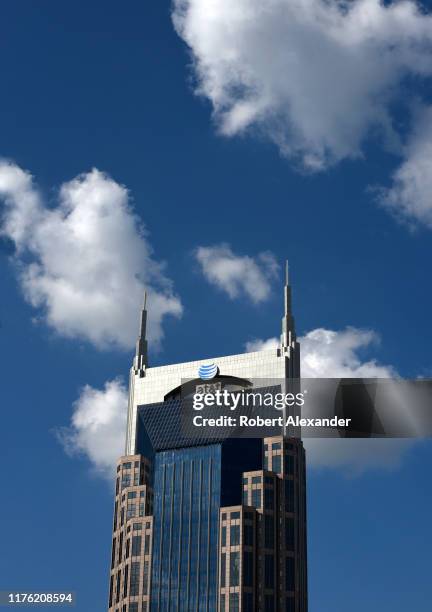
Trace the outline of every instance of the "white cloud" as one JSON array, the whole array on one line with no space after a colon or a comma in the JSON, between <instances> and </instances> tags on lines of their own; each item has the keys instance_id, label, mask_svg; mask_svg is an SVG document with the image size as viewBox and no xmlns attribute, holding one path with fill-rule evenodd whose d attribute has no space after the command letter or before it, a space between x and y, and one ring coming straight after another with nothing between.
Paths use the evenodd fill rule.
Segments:
<instances>
[{"instance_id":1,"label":"white cloud","mask_svg":"<svg viewBox=\"0 0 432 612\"><path fill-rule=\"evenodd\" d=\"M84 338L100 348L114 344L126 349L131 347L137 335L139 310L145 285L149 293L149 340L157 345L163 336L162 323L164 316L169 314L179 316L182 311L180 300L173 292L171 283L164 274L164 266L154 259L146 230L133 211L127 189L103 173L95 169L61 185L56 207L48 207L34 185L31 175L14 164L6 161L0 161L0 196L5 202L0 233L15 242L17 269L25 297L34 307L41 308L46 323L63 336Z\"/></svg>"},{"instance_id":2,"label":"white cloud","mask_svg":"<svg viewBox=\"0 0 432 612\"><path fill-rule=\"evenodd\" d=\"M246 352L250 352L261 351L276 349L280 343L280 339L273 337L275 338L270 338L266 340L256 339L246 342L245 347Z\"/></svg>"},{"instance_id":3,"label":"white cloud","mask_svg":"<svg viewBox=\"0 0 432 612\"><path fill-rule=\"evenodd\" d=\"M301 347L301 370L303 378L385 378L398 375L392 366L380 364L376 359L362 359L360 351L369 348L379 340L374 331L349 328L339 331L318 328L307 333L299 339ZM351 475L357 475L371 468L393 469L399 466L406 452L416 443L413 439L321 439L305 438L304 442L307 453L308 465L313 468L338 468ZM264 340L257 339L246 343L246 351L256 351L276 348L279 343L277 337Z\"/></svg>"},{"instance_id":4,"label":"white cloud","mask_svg":"<svg viewBox=\"0 0 432 612\"><path fill-rule=\"evenodd\" d=\"M396 372L392 366L381 365L374 359L362 360L359 351L367 348L379 341L377 334L372 331L349 327L341 331L335 331L322 328L318 328L307 333L299 339L301 347L301 370L303 378L371 378L375 377L384 378L395 376ZM256 339L247 342L245 347L248 352L272 349L279 345L279 339L275 337L266 340Z\"/></svg>"},{"instance_id":5,"label":"white cloud","mask_svg":"<svg viewBox=\"0 0 432 612\"><path fill-rule=\"evenodd\" d=\"M225 292L233 299L238 297L242 294L247 295L255 304L267 300L271 291L271 280L277 275L278 265L274 256L268 252L262 252L255 257L235 255L227 243L208 247L198 247L195 251L195 256L207 281Z\"/></svg>"},{"instance_id":6,"label":"white cloud","mask_svg":"<svg viewBox=\"0 0 432 612\"><path fill-rule=\"evenodd\" d=\"M420 110L416 115L415 127L409 138L405 151L405 159L393 176L393 185L388 189L380 189L379 198L382 204L403 221L410 223L422 223L432 229L432 106Z\"/></svg>"},{"instance_id":7,"label":"white cloud","mask_svg":"<svg viewBox=\"0 0 432 612\"><path fill-rule=\"evenodd\" d=\"M70 427L60 429L57 433L67 453L71 455L82 455L89 459L96 473L109 479L113 479L115 463L124 452L124 445L127 410L127 391L120 380L116 379L106 382L102 390L96 389L88 385L83 388L78 399L75 403Z\"/></svg>"},{"instance_id":8,"label":"white cloud","mask_svg":"<svg viewBox=\"0 0 432 612\"><path fill-rule=\"evenodd\" d=\"M402 98L401 83L408 76L430 77L432 70L432 19L413 1L385 3L379 0L328 1L322 0L190 0L174 0L173 21L176 31L190 47L197 84L196 91L211 101L216 122L223 134L232 136L253 128L276 144L283 155L300 158L302 164L311 170L319 170L344 158L361 156L363 140L372 132L380 133L387 146L398 147L398 138L392 125L391 106L396 99Z\"/></svg>"},{"instance_id":9,"label":"white cloud","mask_svg":"<svg viewBox=\"0 0 432 612\"><path fill-rule=\"evenodd\" d=\"M319 328L309 332L300 339L301 347L302 376L312 378L358 378L371 378L375 377L384 378L397 374L391 366L380 365L375 359L363 361L358 353L362 349L367 348L378 341L378 337L373 331L350 328L340 331L335 331Z\"/></svg>"}]
</instances>

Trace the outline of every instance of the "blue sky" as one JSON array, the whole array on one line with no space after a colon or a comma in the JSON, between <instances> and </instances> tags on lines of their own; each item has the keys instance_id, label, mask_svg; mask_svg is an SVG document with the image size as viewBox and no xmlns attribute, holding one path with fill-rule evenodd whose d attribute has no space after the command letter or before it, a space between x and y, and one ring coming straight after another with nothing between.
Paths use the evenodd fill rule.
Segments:
<instances>
[{"instance_id":1,"label":"blue sky","mask_svg":"<svg viewBox=\"0 0 432 612\"><path fill-rule=\"evenodd\" d=\"M59 438L59 428L70 426L72 415L98 399L115 402L125 390L118 381L114 398L103 385L129 373L142 284L150 283L154 298L152 365L243 351L247 342L268 340L279 333L282 304L282 272L275 267L289 257L297 328L308 354L335 369L335 375L382 368L410 377L431 375L430 277L431 209L429 199L429 124L431 27L427 15L385 15L397 40L372 16L371 40L354 44L356 104L351 100L347 41L340 39L336 48L313 39L307 20L298 19L312 47L299 49L295 31L274 29L279 14L262 17L260 30L251 34L223 1L224 12L211 26L222 46L202 35L208 25L202 18L172 27L170 3L95 1L89 4L17 1L1 8L0 185L2 208L0 334L2 355L1 444L4 472L2 524L1 589L74 589L78 595L77 611L105 610L113 492L105 477L109 460L82 424L62 432L73 449L81 444L82 455L67 455ZM428 484L432 447L427 440L416 445L343 457L339 460L316 459L309 476L310 610L323 612L428 610L431 599L429 572L431 490ZM88 173L72 185L70 181L97 167L94 189L108 189L107 216L96 210L103 247L114 245L108 263L101 258L101 271L89 270L103 286L104 265L120 266L112 283L131 290L129 302L101 290L104 317L86 318L99 285L85 282L88 252L64 220L52 214L63 204L84 212L89 203L78 188L89 184ZM308 66L322 88L313 103L323 106L323 122L315 125L316 105L307 113L311 83L300 80ZM255 81L230 82L219 62L223 49L232 51L234 73L253 73ZM75 311L69 300L54 302L64 282L84 290ZM127 249L106 221L114 209L128 240ZM339 17L317 11L315 23L340 31ZM296 77L282 60L295 50L303 60ZM11 211L21 210L25 230L21 238L11 228ZM381 57L380 46L393 49L391 59L374 75L374 59ZM319 65L315 48L342 74L336 88L333 71ZM58 270L46 245L59 237L58 256L65 264ZM398 41L422 31L417 46L398 48ZM35 212L24 209L23 195L39 198ZM223 20L245 48L232 48ZM277 60L263 69L259 60L270 50ZM14 168L20 181L18 189L2 171ZM202 97L194 93L198 76L192 62L200 71ZM146 225L146 235L139 234L133 213ZM198 256L198 247L211 248L209 260ZM35 261L39 267L36 279L28 274ZM61 276L67 268L76 271L73 278ZM344 119L333 124L333 112ZM263 52L255 57L248 45Z\"/></svg>"}]
</instances>

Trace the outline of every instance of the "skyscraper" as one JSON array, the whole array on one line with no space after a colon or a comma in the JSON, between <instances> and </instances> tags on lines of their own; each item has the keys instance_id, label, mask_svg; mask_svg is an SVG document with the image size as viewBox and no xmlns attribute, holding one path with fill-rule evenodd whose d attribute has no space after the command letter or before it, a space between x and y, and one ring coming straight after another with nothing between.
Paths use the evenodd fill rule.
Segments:
<instances>
[{"instance_id":1,"label":"skyscraper","mask_svg":"<svg viewBox=\"0 0 432 612\"><path fill-rule=\"evenodd\" d=\"M108 612L221 611L307 612L306 501L305 456L301 440L283 435L263 439L207 438L205 432L191 439L184 436L181 429L182 396L186 383L194 388L204 383L198 377L199 367L214 364L218 372L212 383L239 389L249 386L254 378L287 380L300 378L299 345L296 339L287 268L284 292L285 305L280 345L275 349L151 368L148 364L146 336L146 305L144 301L136 353L130 375L128 418L125 455L119 459L117 468Z\"/></svg>"}]
</instances>

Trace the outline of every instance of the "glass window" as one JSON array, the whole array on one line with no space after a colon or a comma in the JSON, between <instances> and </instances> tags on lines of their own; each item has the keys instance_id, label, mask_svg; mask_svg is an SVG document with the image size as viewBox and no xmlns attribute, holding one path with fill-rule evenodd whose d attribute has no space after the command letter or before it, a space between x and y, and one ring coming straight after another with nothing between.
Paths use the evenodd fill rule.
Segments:
<instances>
[{"instance_id":1,"label":"glass window","mask_svg":"<svg viewBox=\"0 0 432 612\"><path fill-rule=\"evenodd\" d=\"M247 485L248 483L248 479L247 477L243 477L243 484Z\"/></svg>"},{"instance_id":2,"label":"glass window","mask_svg":"<svg viewBox=\"0 0 432 612\"><path fill-rule=\"evenodd\" d=\"M136 498L136 492L134 491L130 492L129 492L127 497L129 498L127 499L132 499Z\"/></svg>"},{"instance_id":3,"label":"glass window","mask_svg":"<svg viewBox=\"0 0 432 612\"><path fill-rule=\"evenodd\" d=\"M113 602L113 577L111 574L110 581L109 599L109 607L111 607Z\"/></svg>"},{"instance_id":4,"label":"glass window","mask_svg":"<svg viewBox=\"0 0 432 612\"><path fill-rule=\"evenodd\" d=\"M124 470L131 469L131 464L129 461L128 463L124 463L122 467L123 467Z\"/></svg>"},{"instance_id":5,"label":"glass window","mask_svg":"<svg viewBox=\"0 0 432 612\"><path fill-rule=\"evenodd\" d=\"M223 526L222 528L221 535L222 533L221 538L222 546L226 546L226 536L227 530L226 526Z\"/></svg>"},{"instance_id":6,"label":"glass window","mask_svg":"<svg viewBox=\"0 0 432 612\"><path fill-rule=\"evenodd\" d=\"M243 580L244 586L249 587L253 587L253 553L249 551L245 551L243 554Z\"/></svg>"},{"instance_id":7,"label":"glass window","mask_svg":"<svg viewBox=\"0 0 432 612\"><path fill-rule=\"evenodd\" d=\"M272 448L273 450L277 450L281 449L281 443L279 442L272 444Z\"/></svg>"},{"instance_id":8,"label":"glass window","mask_svg":"<svg viewBox=\"0 0 432 612\"><path fill-rule=\"evenodd\" d=\"M144 550L144 554L148 554L150 551L150 535L148 534L145 535Z\"/></svg>"},{"instance_id":9,"label":"glass window","mask_svg":"<svg viewBox=\"0 0 432 612\"><path fill-rule=\"evenodd\" d=\"M220 597L220 612L225 612L225 600L226 602L225 594L221 594Z\"/></svg>"},{"instance_id":10,"label":"glass window","mask_svg":"<svg viewBox=\"0 0 432 612\"><path fill-rule=\"evenodd\" d=\"M135 531L142 530L142 524L140 523L134 523L133 526L133 530Z\"/></svg>"},{"instance_id":11,"label":"glass window","mask_svg":"<svg viewBox=\"0 0 432 612\"><path fill-rule=\"evenodd\" d=\"M274 508L274 492L273 488L269 489L270 488L266 488L264 493L265 497L264 499L265 503L265 509L268 510L273 510Z\"/></svg>"},{"instance_id":12,"label":"glass window","mask_svg":"<svg viewBox=\"0 0 432 612\"><path fill-rule=\"evenodd\" d=\"M239 610L239 593L230 593L229 598L229 611L232 612L238 612Z\"/></svg>"},{"instance_id":13,"label":"glass window","mask_svg":"<svg viewBox=\"0 0 432 612\"><path fill-rule=\"evenodd\" d=\"M148 589L149 569L149 562L145 560L144 564L143 573L143 594L146 595L148 594Z\"/></svg>"},{"instance_id":14,"label":"glass window","mask_svg":"<svg viewBox=\"0 0 432 612\"><path fill-rule=\"evenodd\" d=\"M251 593L244 593L243 598L243 608L244 612L256 612L254 611L253 602L253 594Z\"/></svg>"},{"instance_id":15,"label":"glass window","mask_svg":"<svg viewBox=\"0 0 432 612\"><path fill-rule=\"evenodd\" d=\"M136 516L136 504L134 503L129 503L127 507L127 509L126 518L128 519L132 518Z\"/></svg>"},{"instance_id":16,"label":"glass window","mask_svg":"<svg viewBox=\"0 0 432 612\"><path fill-rule=\"evenodd\" d=\"M264 451L267 451L268 449L268 444L264 444Z\"/></svg>"},{"instance_id":17,"label":"glass window","mask_svg":"<svg viewBox=\"0 0 432 612\"><path fill-rule=\"evenodd\" d=\"M265 598L265 612L274 612L274 596L272 595L266 595Z\"/></svg>"},{"instance_id":18,"label":"glass window","mask_svg":"<svg viewBox=\"0 0 432 612\"><path fill-rule=\"evenodd\" d=\"M140 562L131 562L130 583L130 596L137 596L139 593L139 588L140 566Z\"/></svg>"},{"instance_id":19,"label":"glass window","mask_svg":"<svg viewBox=\"0 0 432 612\"><path fill-rule=\"evenodd\" d=\"M222 513L222 520L226 520L227 515L225 514L227 513Z\"/></svg>"},{"instance_id":20,"label":"glass window","mask_svg":"<svg viewBox=\"0 0 432 612\"><path fill-rule=\"evenodd\" d=\"M142 540L141 536L133 536L132 539L132 556L139 556L141 553L141 544Z\"/></svg>"},{"instance_id":21,"label":"glass window","mask_svg":"<svg viewBox=\"0 0 432 612\"><path fill-rule=\"evenodd\" d=\"M294 557L286 557L286 590L289 591L293 591L295 586L295 562Z\"/></svg>"},{"instance_id":22,"label":"glass window","mask_svg":"<svg viewBox=\"0 0 432 612\"><path fill-rule=\"evenodd\" d=\"M274 555L265 554L265 588L271 589L274 588Z\"/></svg>"},{"instance_id":23,"label":"glass window","mask_svg":"<svg viewBox=\"0 0 432 612\"><path fill-rule=\"evenodd\" d=\"M279 455L273 455L272 462L272 471L276 473L280 473L281 471L281 456Z\"/></svg>"},{"instance_id":24,"label":"glass window","mask_svg":"<svg viewBox=\"0 0 432 612\"><path fill-rule=\"evenodd\" d=\"M247 489L243 490L243 503L246 505L248 505L248 502L249 494Z\"/></svg>"},{"instance_id":25,"label":"glass window","mask_svg":"<svg viewBox=\"0 0 432 612\"><path fill-rule=\"evenodd\" d=\"M230 530L230 546L236 546L240 544L240 525L231 525Z\"/></svg>"},{"instance_id":26,"label":"glass window","mask_svg":"<svg viewBox=\"0 0 432 612\"><path fill-rule=\"evenodd\" d=\"M252 484L256 484L261 483L261 476L256 476L252 477Z\"/></svg>"},{"instance_id":27,"label":"glass window","mask_svg":"<svg viewBox=\"0 0 432 612\"><path fill-rule=\"evenodd\" d=\"M244 545L248 546L252 546L253 544L253 525L245 524L244 527Z\"/></svg>"},{"instance_id":28,"label":"glass window","mask_svg":"<svg viewBox=\"0 0 432 612\"><path fill-rule=\"evenodd\" d=\"M224 552L221 556L221 579L220 577L221 583L221 587L225 587L226 581L226 555Z\"/></svg>"},{"instance_id":29,"label":"glass window","mask_svg":"<svg viewBox=\"0 0 432 612\"><path fill-rule=\"evenodd\" d=\"M118 564L120 564L122 559L123 538L123 533L120 533L119 543L118 548Z\"/></svg>"},{"instance_id":30,"label":"glass window","mask_svg":"<svg viewBox=\"0 0 432 612\"><path fill-rule=\"evenodd\" d=\"M128 579L128 575L129 567L130 566L126 565L124 571L124 575L123 592L123 596L124 598L127 597Z\"/></svg>"},{"instance_id":31,"label":"glass window","mask_svg":"<svg viewBox=\"0 0 432 612\"><path fill-rule=\"evenodd\" d=\"M294 512L294 484L293 480L285 480L285 508L287 512Z\"/></svg>"},{"instance_id":32,"label":"glass window","mask_svg":"<svg viewBox=\"0 0 432 612\"><path fill-rule=\"evenodd\" d=\"M269 467L269 459L267 454L264 458L263 465L264 470L268 470L269 469L268 465Z\"/></svg>"},{"instance_id":33,"label":"glass window","mask_svg":"<svg viewBox=\"0 0 432 612\"><path fill-rule=\"evenodd\" d=\"M113 568L115 564L115 560L116 544L116 538L113 538L112 543L112 555L111 564L111 568Z\"/></svg>"},{"instance_id":34,"label":"glass window","mask_svg":"<svg viewBox=\"0 0 432 612\"><path fill-rule=\"evenodd\" d=\"M134 464L135 468L138 468L139 466L139 461L135 461Z\"/></svg>"},{"instance_id":35,"label":"glass window","mask_svg":"<svg viewBox=\"0 0 432 612\"><path fill-rule=\"evenodd\" d=\"M286 598L286 605L285 612L295 612L295 598L290 596Z\"/></svg>"},{"instance_id":36,"label":"glass window","mask_svg":"<svg viewBox=\"0 0 432 612\"><path fill-rule=\"evenodd\" d=\"M284 459L285 463L285 474L288 475L293 475L294 473L294 456L292 455L286 455Z\"/></svg>"},{"instance_id":37,"label":"glass window","mask_svg":"<svg viewBox=\"0 0 432 612\"><path fill-rule=\"evenodd\" d=\"M230 552L230 586L239 586L239 576L240 574L239 569L240 559L239 552Z\"/></svg>"},{"instance_id":38,"label":"glass window","mask_svg":"<svg viewBox=\"0 0 432 612\"><path fill-rule=\"evenodd\" d=\"M236 512L231 512L231 519L236 519L240 518L240 512L238 511L234 511Z\"/></svg>"},{"instance_id":39,"label":"glass window","mask_svg":"<svg viewBox=\"0 0 432 612\"><path fill-rule=\"evenodd\" d=\"M294 546L294 519L292 518L286 518L285 523L285 541L286 549L289 550L293 550Z\"/></svg>"},{"instance_id":40,"label":"glass window","mask_svg":"<svg viewBox=\"0 0 432 612\"><path fill-rule=\"evenodd\" d=\"M138 612L138 604L137 602L133 602L129 604L129 612Z\"/></svg>"},{"instance_id":41,"label":"glass window","mask_svg":"<svg viewBox=\"0 0 432 612\"><path fill-rule=\"evenodd\" d=\"M261 507L261 489L254 489L256 490L252 490L252 506L259 508Z\"/></svg>"},{"instance_id":42,"label":"glass window","mask_svg":"<svg viewBox=\"0 0 432 612\"><path fill-rule=\"evenodd\" d=\"M269 515L265 515L265 547L268 548L273 548L274 546L274 520L273 516Z\"/></svg>"},{"instance_id":43,"label":"glass window","mask_svg":"<svg viewBox=\"0 0 432 612\"><path fill-rule=\"evenodd\" d=\"M120 586L121 576L121 572L120 569L117 573L116 584L116 603L118 603L120 599Z\"/></svg>"},{"instance_id":44,"label":"glass window","mask_svg":"<svg viewBox=\"0 0 432 612\"><path fill-rule=\"evenodd\" d=\"M113 521L113 530L115 531L117 528L117 521L118 507L118 503L116 500L115 505Z\"/></svg>"}]
</instances>

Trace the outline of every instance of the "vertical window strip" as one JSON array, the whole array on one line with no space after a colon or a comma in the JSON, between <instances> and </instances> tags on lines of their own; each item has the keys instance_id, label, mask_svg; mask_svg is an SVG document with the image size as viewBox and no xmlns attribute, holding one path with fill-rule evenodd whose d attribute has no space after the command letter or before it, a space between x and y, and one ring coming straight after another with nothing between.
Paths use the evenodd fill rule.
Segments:
<instances>
[{"instance_id":1,"label":"vertical window strip","mask_svg":"<svg viewBox=\"0 0 432 612\"><path fill-rule=\"evenodd\" d=\"M171 476L170 491L171 498L170 501L170 515L169 538L169 548L168 565L169 569L168 592L168 602L170 602L171 592L171 568L172 560L173 538L173 524L174 504L175 482L176 469L176 465L174 462Z\"/></svg>"},{"instance_id":2,"label":"vertical window strip","mask_svg":"<svg viewBox=\"0 0 432 612\"><path fill-rule=\"evenodd\" d=\"M210 458L209 467L209 473L208 478L209 478L207 491L208 495L207 535L207 556L206 579L207 607L207 611L209 609L210 585L211 576L210 575L210 559L211 537L211 522L212 500L212 488L213 464L213 460L214 459Z\"/></svg>"},{"instance_id":3,"label":"vertical window strip","mask_svg":"<svg viewBox=\"0 0 432 612\"><path fill-rule=\"evenodd\" d=\"M181 462L180 483L180 504L178 510L180 514L180 524L178 546L179 546L178 557L178 563L177 572L178 576L177 587L177 609L180 609L180 594L181 574L182 552L183 523L183 517L182 512L183 506L184 484L184 461Z\"/></svg>"}]
</instances>

